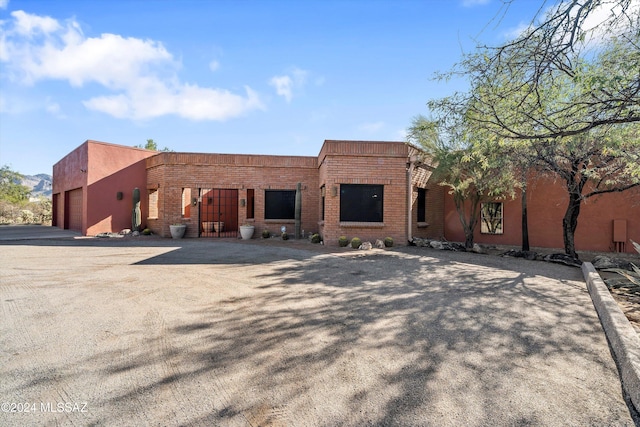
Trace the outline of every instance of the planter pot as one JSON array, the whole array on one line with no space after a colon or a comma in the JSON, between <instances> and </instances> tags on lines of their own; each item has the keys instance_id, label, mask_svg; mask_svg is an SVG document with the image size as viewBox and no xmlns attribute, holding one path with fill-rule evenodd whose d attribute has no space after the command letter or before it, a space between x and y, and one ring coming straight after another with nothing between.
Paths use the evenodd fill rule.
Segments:
<instances>
[{"instance_id":1,"label":"planter pot","mask_svg":"<svg viewBox=\"0 0 640 427\"><path fill-rule=\"evenodd\" d=\"M180 224L182 225L170 225L170 231L172 238L177 239L179 239L183 237L185 233L186 229L186 225L184 224Z\"/></svg>"},{"instance_id":2,"label":"planter pot","mask_svg":"<svg viewBox=\"0 0 640 427\"><path fill-rule=\"evenodd\" d=\"M243 225L244 226L240 226L240 233L243 240L248 240L252 238L255 228L252 224L247 226Z\"/></svg>"}]
</instances>

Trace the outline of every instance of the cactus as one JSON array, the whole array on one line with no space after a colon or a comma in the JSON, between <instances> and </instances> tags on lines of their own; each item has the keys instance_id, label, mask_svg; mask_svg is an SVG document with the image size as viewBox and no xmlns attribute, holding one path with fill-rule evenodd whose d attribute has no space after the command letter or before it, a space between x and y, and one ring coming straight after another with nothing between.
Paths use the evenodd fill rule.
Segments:
<instances>
[{"instance_id":1,"label":"cactus","mask_svg":"<svg viewBox=\"0 0 640 427\"><path fill-rule=\"evenodd\" d=\"M140 195L140 190L136 187L133 191L133 198L132 221L132 231L140 231L141 223Z\"/></svg>"},{"instance_id":2,"label":"cactus","mask_svg":"<svg viewBox=\"0 0 640 427\"><path fill-rule=\"evenodd\" d=\"M387 247L392 247L394 243L393 238L389 237L386 237L384 240L384 246Z\"/></svg>"},{"instance_id":3,"label":"cactus","mask_svg":"<svg viewBox=\"0 0 640 427\"><path fill-rule=\"evenodd\" d=\"M338 243L340 247L345 247L347 246L349 242L346 236L340 236L338 240Z\"/></svg>"},{"instance_id":4,"label":"cactus","mask_svg":"<svg viewBox=\"0 0 640 427\"><path fill-rule=\"evenodd\" d=\"M357 237L354 237L351 241L351 247L354 249L358 249L362 243L361 239Z\"/></svg>"},{"instance_id":5,"label":"cactus","mask_svg":"<svg viewBox=\"0 0 640 427\"><path fill-rule=\"evenodd\" d=\"M302 209L301 205L302 201L302 196L301 192L302 188L302 185L299 181L296 186L295 201L294 209L295 227L295 239L301 239L301 217Z\"/></svg>"}]
</instances>

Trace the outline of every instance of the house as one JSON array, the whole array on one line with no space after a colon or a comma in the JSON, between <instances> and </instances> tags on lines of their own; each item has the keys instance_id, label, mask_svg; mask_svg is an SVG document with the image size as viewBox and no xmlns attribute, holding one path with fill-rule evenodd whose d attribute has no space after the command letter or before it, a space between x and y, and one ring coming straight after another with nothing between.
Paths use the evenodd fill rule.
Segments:
<instances>
[{"instance_id":1,"label":"house","mask_svg":"<svg viewBox=\"0 0 640 427\"><path fill-rule=\"evenodd\" d=\"M416 237L464 241L464 235L452 197L432 176L433 167L420 161L420 150L402 142L347 141L325 140L318 156L288 156L160 152L88 140L53 166L53 226L80 231L85 236L131 228L132 195L134 187L141 190L142 224L158 235L168 237L170 224L187 223L186 237L197 238L237 237L240 224L253 224L259 232L265 229L278 235L283 226L291 235L294 231L296 187L300 184L301 206L301 227L305 235L319 233L327 245L336 245L340 236L370 240L392 237L397 244L404 244ZM603 194L583 202L575 239L577 250L633 252L630 239L640 242L640 187L620 193ZM530 245L536 247L562 248L562 218L568 201L562 183L548 176L533 176L528 186L528 221ZM521 242L521 201L518 194L515 198L483 202L481 221L475 232L475 241L484 244L520 246Z\"/></svg>"},{"instance_id":2,"label":"house","mask_svg":"<svg viewBox=\"0 0 640 427\"><path fill-rule=\"evenodd\" d=\"M391 237L399 244L404 244L412 237L439 238L444 235L443 222L444 189L432 179L432 167L417 161L418 149L401 142L344 141L325 141L318 156L287 156L158 152L88 140L78 147L53 166L53 226L77 230L86 235L117 231L131 227L132 194L135 187L141 190L142 224L158 235L169 236L169 225L176 223L187 224L186 237L237 237L239 224L252 224L260 231L265 229L278 234L284 226L289 233L294 231L296 187L300 184L302 205L301 228L305 234L320 233L326 244L337 245L339 236L358 237L366 241Z\"/></svg>"}]
</instances>

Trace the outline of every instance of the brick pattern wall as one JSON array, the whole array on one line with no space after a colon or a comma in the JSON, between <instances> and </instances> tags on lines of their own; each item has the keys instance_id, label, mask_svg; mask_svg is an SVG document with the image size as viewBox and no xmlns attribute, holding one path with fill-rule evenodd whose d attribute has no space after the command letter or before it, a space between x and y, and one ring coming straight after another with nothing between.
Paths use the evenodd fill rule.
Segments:
<instances>
[{"instance_id":1,"label":"brick pattern wall","mask_svg":"<svg viewBox=\"0 0 640 427\"><path fill-rule=\"evenodd\" d=\"M377 239L383 239L388 236L393 238L396 244L406 244L407 228L407 175L406 171L407 157L407 146L403 143L390 143L347 141L326 141L319 155L319 187L326 185L325 218L320 227L325 244L333 246L338 245L338 238L344 235L349 239L356 237L373 242ZM383 224L340 223L340 184L375 184L384 186L383 217Z\"/></svg>"},{"instance_id":2,"label":"brick pattern wall","mask_svg":"<svg viewBox=\"0 0 640 427\"><path fill-rule=\"evenodd\" d=\"M264 219L264 191L269 189L278 190L295 190L298 182L302 182L302 228L306 234L318 231L318 213L319 195L317 189L318 176L317 159L313 157L291 156L263 156L216 154L170 153L161 153L147 160L147 189L158 190L158 217L147 219L148 226L156 233L163 236L169 236L169 224L182 223L187 224L186 237L197 237L200 229L200 219L198 215L198 207L192 207L190 218L182 218L182 188L190 188L193 197L198 197L200 189L238 189L238 224L250 223L256 226L255 237L259 236L262 230L266 229L279 234L281 225L285 225L289 234L294 234L294 220L281 221ZM247 189L254 189L255 214L253 219L247 219L246 210Z\"/></svg>"}]
</instances>

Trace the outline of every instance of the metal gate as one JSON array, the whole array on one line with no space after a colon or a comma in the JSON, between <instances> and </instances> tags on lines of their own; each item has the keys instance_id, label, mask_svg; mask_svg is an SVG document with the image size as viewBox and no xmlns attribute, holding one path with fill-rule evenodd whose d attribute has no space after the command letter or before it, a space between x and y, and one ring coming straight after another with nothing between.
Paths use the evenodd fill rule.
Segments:
<instances>
[{"instance_id":1,"label":"metal gate","mask_svg":"<svg viewBox=\"0 0 640 427\"><path fill-rule=\"evenodd\" d=\"M200 237L219 237L236 238L238 234L238 189L215 189L201 188L200 191L199 203Z\"/></svg>"}]
</instances>

